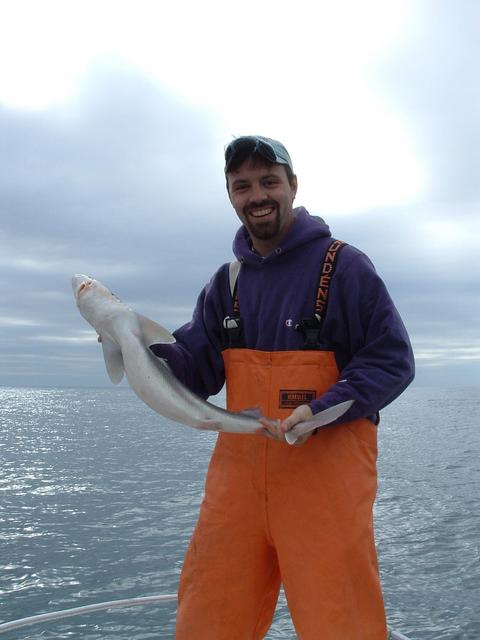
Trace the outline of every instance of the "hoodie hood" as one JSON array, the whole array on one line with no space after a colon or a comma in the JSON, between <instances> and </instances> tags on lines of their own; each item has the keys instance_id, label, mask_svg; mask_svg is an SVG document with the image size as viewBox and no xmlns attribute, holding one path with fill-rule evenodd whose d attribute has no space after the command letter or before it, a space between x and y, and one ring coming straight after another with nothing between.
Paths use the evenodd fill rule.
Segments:
<instances>
[{"instance_id":1,"label":"hoodie hood","mask_svg":"<svg viewBox=\"0 0 480 640\"><path fill-rule=\"evenodd\" d=\"M251 240L246 227L242 225L238 230L233 241L233 253L239 261L249 264L262 264L266 261L272 260L285 253L293 250L313 240L324 237L331 237L331 233L329 227L321 217L310 215L304 207L298 207L293 210L294 216L294 221L287 233L280 243L270 255L263 257L254 251Z\"/></svg>"}]
</instances>

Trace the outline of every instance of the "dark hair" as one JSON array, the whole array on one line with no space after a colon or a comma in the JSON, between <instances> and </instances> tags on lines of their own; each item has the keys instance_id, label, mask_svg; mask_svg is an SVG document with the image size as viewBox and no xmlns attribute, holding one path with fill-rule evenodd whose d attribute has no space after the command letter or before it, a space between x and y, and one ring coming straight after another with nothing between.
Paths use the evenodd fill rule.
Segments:
<instances>
[{"instance_id":1,"label":"dark hair","mask_svg":"<svg viewBox=\"0 0 480 640\"><path fill-rule=\"evenodd\" d=\"M295 174L289 165L281 163L272 162L267 159L257 150L255 150L255 145L246 141L241 147L237 148L234 156L229 164L226 174L226 178L227 192L228 190L228 174L239 169L242 164L247 160L250 160L255 168L264 166L269 167L277 165L278 166L283 166L286 172L287 178L291 185Z\"/></svg>"}]
</instances>

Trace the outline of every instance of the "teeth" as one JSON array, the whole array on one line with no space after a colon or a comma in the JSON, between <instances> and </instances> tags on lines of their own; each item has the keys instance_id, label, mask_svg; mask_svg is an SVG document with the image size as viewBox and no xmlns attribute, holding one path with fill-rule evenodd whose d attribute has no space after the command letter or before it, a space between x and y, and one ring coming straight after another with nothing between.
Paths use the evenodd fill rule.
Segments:
<instances>
[{"instance_id":1,"label":"teeth","mask_svg":"<svg viewBox=\"0 0 480 640\"><path fill-rule=\"evenodd\" d=\"M267 215L273 211L273 208L270 207L270 208L258 210L254 210L250 211L250 214L255 217L262 217Z\"/></svg>"}]
</instances>

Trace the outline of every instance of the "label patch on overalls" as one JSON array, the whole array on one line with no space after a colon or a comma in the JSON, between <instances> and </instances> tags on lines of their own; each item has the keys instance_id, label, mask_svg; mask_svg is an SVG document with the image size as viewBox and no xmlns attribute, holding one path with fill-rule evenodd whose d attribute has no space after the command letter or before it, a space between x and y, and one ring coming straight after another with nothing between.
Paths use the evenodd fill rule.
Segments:
<instances>
[{"instance_id":1,"label":"label patch on overalls","mask_svg":"<svg viewBox=\"0 0 480 640\"><path fill-rule=\"evenodd\" d=\"M316 398L316 394L315 390L293 389L295 390L280 390L279 397L279 408L294 408L303 404L308 404Z\"/></svg>"}]
</instances>

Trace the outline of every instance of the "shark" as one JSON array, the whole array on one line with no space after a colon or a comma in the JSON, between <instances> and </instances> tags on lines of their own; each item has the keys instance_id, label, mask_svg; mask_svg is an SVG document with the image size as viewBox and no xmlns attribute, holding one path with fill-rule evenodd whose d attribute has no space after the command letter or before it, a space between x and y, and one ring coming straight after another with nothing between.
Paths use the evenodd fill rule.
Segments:
<instances>
[{"instance_id":1,"label":"shark","mask_svg":"<svg viewBox=\"0 0 480 640\"><path fill-rule=\"evenodd\" d=\"M80 313L99 335L108 376L114 384L119 384L125 375L130 386L139 398L153 410L167 419L198 429L245 434L265 434L265 428L259 420L266 420L257 409L248 409L239 413L230 412L201 398L191 391L176 378L165 360L155 356L149 348L154 344L175 344L175 337L166 329L154 321L136 312L114 294L98 280L82 274L72 276L72 286L76 303ZM299 423L286 434L286 442L293 445L300 435L328 424L340 417L351 405L353 401L347 401L329 408L315 415L309 420Z\"/></svg>"}]
</instances>

